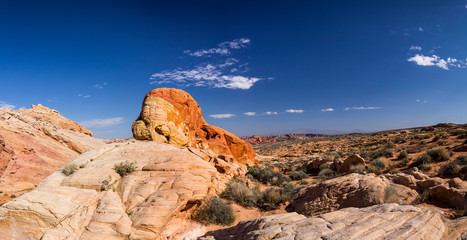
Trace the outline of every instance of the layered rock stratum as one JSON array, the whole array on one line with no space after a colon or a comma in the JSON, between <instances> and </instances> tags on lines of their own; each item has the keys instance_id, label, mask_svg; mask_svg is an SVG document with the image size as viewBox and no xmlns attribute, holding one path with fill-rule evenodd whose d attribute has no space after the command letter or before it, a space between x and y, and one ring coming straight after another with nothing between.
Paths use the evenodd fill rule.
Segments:
<instances>
[{"instance_id":1,"label":"layered rock stratum","mask_svg":"<svg viewBox=\"0 0 467 240\"><path fill-rule=\"evenodd\" d=\"M0 188L3 192L12 193L20 192L29 190L33 188L41 181L61 167L64 163L68 162L82 153L92 148L104 145L103 140L93 138L92 134L89 130L75 122L64 117L57 111L43 106L39 105L32 105L32 109L25 109L15 110L0 108Z\"/></svg>"},{"instance_id":2,"label":"layered rock stratum","mask_svg":"<svg viewBox=\"0 0 467 240\"><path fill-rule=\"evenodd\" d=\"M251 146L236 136L218 127L207 124L202 115L201 109L196 101L186 92L178 89L168 88L158 88L147 93L143 101L141 113L137 120L132 124L132 130L134 138L140 140L148 140L172 144L182 147L191 147L201 149L211 149L215 154L224 155L228 158L232 157L237 162L241 164L251 164L255 163L255 153Z\"/></svg>"},{"instance_id":3,"label":"layered rock stratum","mask_svg":"<svg viewBox=\"0 0 467 240\"><path fill-rule=\"evenodd\" d=\"M443 219L437 212L426 208L421 208L408 205L399 205L394 203L380 205L364 208L347 208L313 217L308 218L295 212L242 221L234 227L212 231L206 234L198 240L236 240L259 239L265 240L276 239L318 240L365 239L429 239L433 240L444 239L459 239L466 237L467 223L467 217L453 221Z\"/></svg>"}]
</instances>

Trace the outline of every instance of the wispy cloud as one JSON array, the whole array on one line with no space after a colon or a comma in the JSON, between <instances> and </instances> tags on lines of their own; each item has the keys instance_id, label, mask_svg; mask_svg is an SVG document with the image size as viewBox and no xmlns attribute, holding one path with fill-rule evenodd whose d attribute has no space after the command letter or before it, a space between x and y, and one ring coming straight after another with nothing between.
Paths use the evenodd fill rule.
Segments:
<instances>
[{"instance_id":1,"label":"wispy cloud","mask_svg":"<svg viewBox=\"0 0 467 240\"><path fill-rule=\"evenodd\" d=\"M419 46L410 46L409 50L411 50L412 51L413 50L420 51L423 49Z\"/></svg>"},{"instance_id":2,"label":"wispy cloud","mask_svg":"<svg viewBox=\"0 0 467 240\"><path fill-rule=\"evenodd\" d=\"M103 84L95 84L93 87L93 88L102 89L108 85L105 81Z\"/></svg>"},{"instance_id":3,"label":"wispy cloud","mask_svg":"<svg viewBox=\"0 0 467 240\"><path fill-rule=\"evenodd\" d=\"M381 107L347 107L343 110L347 111L350 110L374 110L381 109Z\"/></svg>"},{"instance_id":4,"label":"wispy cloud","mask_svg":"<svg viewBox=\"0 0 467 240\"><path fill-rule=\"evenodd\" d=\"M278 112L266 111L268 112L265 112L266 115L278 115Z\"/></svg>"},{"instance_id":5,"label":"wispy cloud","mask_svg":"<svg viewBox=\"0 0 467 240\"><path fill-rule=\"evenodd\" d=\"M284 112L291 113L303 113L304 111L305 110L297 109L289 109Z\"/></svg>"},{"instance_id":6,"label":"wispy cloud","mask_svg":"<svg viewBox=\"0 0 467 240\"><path fill-rule=\"evenodd\" d=\"M335 110L332 108L328 108L324 109L321 109L322 112L332 112Z\"/></svg>"},{"instance_id":7,"label":"wispy cloud","mask_svg":"<svg viewBox=\"0 0 467 240\"><path fill-rule=\"evenodd\" d=\"M168 70L157 73L151 75L151 84L174 84L182 86L210 87L217 88L240 89L244 90L249 89L257 82L264 79L263 77L257 77L247 76L245 73L249 71L248 67L248 63L242 63L239 59L227 56L232 54L232 51L244 48L250 43L250 39L245 38L235 39L235 40L219 44L217 48L213 48L205 50L199 50L193 52L189 50L185 51L187 55L196 57L209 56L216 54L222 57L224 59L212 58L208 61L186 68L177 68L172 70Z\"/></svg>"},{"instance_id":8,"label":"wispy cloud","mask_svg":"<svg viewBox=\"0 0 467 240\"><path fill-rule=\"evenodd\" d=\"M424 30L421 26L420 28L419 26L418 31L423 32L424 32Z\"/></svg>"},{"instance_id":9,"label":"wispy cloud","mask_svg":"<svg viewBox=\"0 0 467 240\"><path fill-rule=\"evenodd\" d=\"M84 95L80 93L79 95L78 93L78 97L86 98L90 98L92 96L90 95Z\"/></svg>"},{"instance_id":10,"label":"wispy cloud","mask_svg":"<svg viewBox=\"0 0 467 240\"><path fill-rule=\"evenodd\" d=\"M81 122L80 124L88 128L100 128L112 126L117 125L123 123L123 118L121 117L114 117L116 118L98 119L94 119Z\"/></svg>"},{"instance_id":11,"label":"wispy cloud","mask_svg":"<svg viewBox=\"0 0 467 240\"><path fill-rule=\"evenodd\" d=\"M231 41L228 41L218 44L216 48L204 49L194 51L190 50L185 50L184 53L189 55L191 56L200 57L204 56L221 55L221 56L230 55L232 49L238 49L245 48L251 43L250 39L246 38L238 38L240 39L235 39Z\"/></svg>"},{"instance_id":12,"label":"wispy cloud","mask_svg":"<svg viewBox=\"0 0 467 240\"><path fill-rule=\"evenodd\" d=\"M2 108L15 109L16 107L15 105L9 104L3 101L0 101L0 108Z\"/></svg>"},{"instance_id":13,"label":"wispy cloud","mask_svg":"<svg viewBox=\"0 0 467 240\"><path fill-rule=\"evenodd\" d=\"M244 115L249 116L253 116L257 115L256 112L245 112Z\"/></svg>"},{"instance_id":14,"label":"wispy cloud","mask_svg":"<svg viewBox=\"0 0 467 240\"><path fill-rule=\"evenodd\" d=\"M218 119L229 118L236 116L235 114L227 113L225 114L215 114L209 115L209 117Z\"/></svg>"},{"instance_id":15,"label":"wispy cloud","mask_svg":"<svg viewBox=\"0 0 467 240\"><path fill-rule=\"evenodd\" d=\"M436 55L429 56L425 56L422 54L416 54L416 55L408 59L408 62L413 62L420 66L436 66L443 69L448 70L449 70L449 67L462 68L463 68L467 67L467 65L464 61L449 57L447 59L443 59Z\"/></svg>"},{"instance_id":16,"label":"wispy cloud","mask_svg":"<svg viewBox=\"0 0 467 240\"><path fill-rule=\"evenodd\" d=\"M416 102L421 103L428 103L428 101L424 100L416 99Z\"/></svg>"}]
</instances>

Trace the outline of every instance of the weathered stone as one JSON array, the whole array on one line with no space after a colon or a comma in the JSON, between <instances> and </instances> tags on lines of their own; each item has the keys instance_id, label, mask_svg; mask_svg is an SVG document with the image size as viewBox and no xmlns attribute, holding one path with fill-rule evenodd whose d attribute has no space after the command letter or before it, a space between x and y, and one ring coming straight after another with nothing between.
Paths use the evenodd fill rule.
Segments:
<instances>
[{"instance_id":1,"label":"weathered stone","mask_svg":"<svg viewBox=\"0 0 467 240\"><path fill-rule=\"evenodd\" d=\"M218 239L233 240L260 239L264 240L275 239L319 239L334 240L347 239L351 240L362 239L374 240L379 239L430 239L434 240L441 239L446 229L441 216L437 213L427 209L423 209L408 205L388 204L374 206L360 209L354 208L348 208L314 217L306 218L296 213L279 214L241 222L237 225L233 227L211 231L205 234L200 240L213 240ZM453 236L459 235L459 230L457 233Z\"/></svg>"},{"instance_id":2,"label":"weathered stone","mask_svg":"<svg viewBox=\"0 0 467 240\"><path fill-rule=\"evenodd\" d=\"M350 171L352 166L361 165L365 165L365 160L361 157L358 155L354 154L346 158L338 170L340 171L338 172L348 172Z\"/></svg>"},{"instance_id":3,"label":"weathered stone","mask_svg":"<svg viewBox=\"0 0 467 240\"><path fill-rule=\"evenodd\" d=\"M375 176L374 174L362 175L354 173L344 176L328 180L320 183L300 190L297 197L287 208L288 211L292 211L307 215L315 215L320 213L333 211L339 209L349 207L364 207L376 204L395 202L402 204L411 204L418 196L417 192L399 184L395 184L383 176Z\"/></svg>"},{"instance_id":4,"label":"weathered stone","mask_svg":"<svg viewBox=\"0 0 467 240\"><path fill-rule=\"evenodd\" d=\"M236 136L220 128L207 124L202 115L201 109L196 101L187 93L178 89L159 88L151 91L144 98L141 112L139 117L132 125L133 136L139 140L149 140L173 144L179 146L186 146L201 149L209 149L218 155L225 154L232 155L239 164L252 164L256 162L255 157L255 153L251 146Z\"/></svg>"}]
</instances>

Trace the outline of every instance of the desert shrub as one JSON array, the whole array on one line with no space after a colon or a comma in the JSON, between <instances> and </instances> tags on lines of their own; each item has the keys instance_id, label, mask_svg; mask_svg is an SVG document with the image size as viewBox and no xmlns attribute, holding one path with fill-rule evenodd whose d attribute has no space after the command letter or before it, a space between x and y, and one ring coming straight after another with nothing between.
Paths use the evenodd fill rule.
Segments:
<instances>
[{"instance_id":1,"label":"desert shrub","mask_svg":"<svg viewBox=\"0 0 467 240\"><path fill-rule=\"evenodd\" d=\"M395 174L400 172L400 170L396 168L396 165L392 165L388 167L388 173L391 174Z\"/></svg>"},{"instance_id":2,"label":"desert shrub","mask_svg":"<svg viewBox=\"0 0 467 240\"><path fill-rule=\"evenodd\" d=\"M270 184L274 185L279 186L286 182L290 181L290 178L286 176L279 172L273 171L272 169L265 167L261 167L257 165L254 166L250 166L249 165L247 174L249 174L259 181L265 184Z\"/></svg>"},{"instance_id":3,"label":"desert shrub","mask_svg":"<svg viewBox=\"0 0 467 240\"><path fill-rule=\"evenodd\" d=\"M435 148L437 149L430 150L426 153L431 157L432 161L438 162L442 161L446 161L450 159L453 153L445 148Z\"/></svg>"},{"instance_id":4,"label":"desert shrub","mask_svg":"<svg viewBox=\"0 0 467 240\"><path fill-rule=\"evenodd\" d=\"M64 164L61 170L61 171L64 175L68 176L74 173L78 168L76 164L74 163L68 163Z\"/></svg>"},{"instance_id":5,"label":"desert shrub","mask_svg":"<svg viewBox=\"0 0 467 240\"><path fill-rule=\"evenodd\" d=\"M409 155L407 151L403 151L399 154L398 158L399 160L408 159Z\"/></svg>"},{"instance_id":6,"label":"desert shrub","mask_svg":"<svg viewBox=\"0 0 467 240\"><path fill-rule=\"evenodd\" d=\"M397 143L405 143L406 141L405 137L401 136L398 136L394 138L394 142Z\"/></svg>"},{"instance_id":7,"label":"desert shrub","mask_svg":"<svg viewBox=\"0 0 467 240\"><path fill-rule=\"evenodd\" d=\"M195 212L194 217L195 220L202 223L206 225L213 224L217 224L226 226L234 223L235 219L235 215L232 207L221 199L217 197L213 197L206 200L204 204Z\"/></svg>"},{"instance_id":8,"label":"desert shrub","mask_svg":"<svg viewBox=\"0 0 467 240\"><path fill-rule=\"evenodd\" d=\"M467 206L463 208L457 208L455 211L455 216L458 217L462 217L467 216Z\"/></svg>"},{"instance_id":9,"label":"desert shrub","mask_svg":"<svg viewBox=\"0 0 467 240\"><path fill-rule=\"evenodd\" d=\"M377 159L376 159L370 162L372 163L369 163L373 166L378 168L382 170L383 169L386 167L385 163L379 158Z\"/></svg>"},{"instance_id":10,"label":"desert shrub","mask_svg":"<svg viewBox=\"0 0 467 240\"><path fill-rule=\"evenodd\" d=\"M320 171L318 175L318 178L322 181L323 181L334 178L335 177L335 173L330 169L328 168L327 168L320 170Z\"/></svg>"},{"instance_id":11,"label":"desert shrub","mask_svg":"<svg viewBox=\"0 0 467 240\"><path fill-rule=\"evenodd\" d=\"M292 172L289 176L292 180L300 180L308 178L308 176L305 172L300 170L301 171L296 171Z\"/></svg>"},{"instance_id":12,"label":"desert shrub","mask_svg":"<svg viewBox=\"0 0 467 240\"><path fill-rule=\"evenodd\" d=\"M367 172L369 173L373 173L377 175L380 175L382 173L382 169L378 168L378 167L371 165L369 166L368 167Z\"/></svg>"},{"instance_id":13,"label":"desert shrub","mask_svg":"<svg viewBox=\"0 0 467 240\"><path fill-rule=\"evenodd\" d=\"M264 210L271 210L276 209L278 208L280 204L292 201L293 199L294 186L291 184L286 184L283 188L279 189L274 188L270 188L263 192L262 195L261 199L259 202L259 206Z\"/></svg>"},{"instance_id":14,"label":"desert shrub","mask_svg":"<svg viewBox=\"0 0 467 240\"><path fill-rule=\"evenodd\" d=\"M451 176L456 173L458 169L458 165L454 162L451 162L441 166L438 172L438 174L442 177Z\"/></svg>"},{"instance_id":15,"label":"desert shrub","mask_svg":"<svg viewBox=\"0 0 467 240\"><path fill-rule=\"evenodd\" d=\"M307 185L310 183L306 180L301 180L300 183L302 185Z\"/></svg>"},{"instance_id":16,"label":"desert shrub","mask_svg":"<svg viewBox=\"0 0 467 240\"><path fill-rule=\"evenodd\" d=\"M136 162L129 162L126 160L125 162L121 162L117 164L115 164L113 170L114 170L122 177L123 177L135 171L137 167Z\"/></svg>"},{"instance_id":17,"label":"desert shrub","mask_svg":"<svg viewBox=\"0 0 467 240\"><path fill-rule=\"evenodd\" d=\"M462 166L465 165L467 165L467 156L460 156L456 158L455 163Z\"/></svg>"},{"instance_id":18,"label":"desert shrub","mask_svg":"<svg viewBox=\"0 0 467 240\"><path fill-rule=\"evenodd\" d=\"M384 203L398 203L399 201L396 193L396 189L391 185L384 189Z\"/></svg>"},{"instance_id":19,"label":"desert shrub","mask_svg":"<svg viewBox=\"0 0 467 240\"><path fill-rule=\"evenodd\" d=\"M15 194L11 194L10 197L12 198L16 198L17 196Z\"/></svg>"},{"instance_id":20,"label":"desert shrub","mask_svg":"<svg viewBox=\"0 0 467 240\"><path fill-rule=\"evenodd\" d=\"M349 169L351 173L356 173L363 174L365 171L365 165L361 164L357 164L359 165L354 165L350 166L350 169Z\"/></svg>"},{"instance_id":21,"label":"desert shrub","mask_svg":"<svg viewBox=\"0 0 467 240\"><path fill-rule=\"evenodd\" d=\"M431 157L431 156L426 153L425 153L421 155L418 158L409 165L412 167L416 167L420 168L421 165L430 164L432 160Z\"/></svg>"},{"instance_id":22,"label":"desert shrub","mask_svg":"<svg viewBox=\"0 0 467 240\"><path fill-rule=\"evenodd\" d=\"M430 191L426 190L421 193L423 194L419 194L417 197L416 202L419 203L424 203L428 201L430 199L431 195Z\"/></svg>"},{"instance_id":23,"label":"desert shrub","mask_svg":"<svg viewBox=\"0 0 467 240\"><path fill-rule=\"evenodd\" d=\"M391 141L388 141L386 145L386 148L390 148L388 149L395 148L396 147L395 143Z\"/></svg>"},{"instance_id":24,"label":"desert shrub","mask_svg":"<svg viewBox=\"0 0 467 240\"><path fill-rule=\"evenodd\" d=\"M244 207L251 207L256 206L256 204L261 194L260 193L258 189L251 189L242 181L233 180L226 184L226 189L222 192L221 197L235 202Z\"/></svg>"},{"instance_id":25,"label":"desert shrub","mask_svg":"<svg viewBox=\"0 0 467 240\"><path fill-rule=\"evenodd\" d=\"M428 172L429 171L433 168L432 167L429 163L425 163L423 164L418 167L419 169L420 170L424 172Z\"/></svg>"}]
</instances>

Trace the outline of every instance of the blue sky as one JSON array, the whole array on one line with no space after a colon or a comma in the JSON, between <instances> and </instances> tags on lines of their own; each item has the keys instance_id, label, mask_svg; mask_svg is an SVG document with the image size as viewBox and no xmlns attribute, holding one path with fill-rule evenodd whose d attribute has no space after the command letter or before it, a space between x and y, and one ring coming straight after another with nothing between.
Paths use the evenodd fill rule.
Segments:
<instances>
[{"instance_id":1,"label":"blue sky","mask_svg":"<svg viewBox=\"0 0 467 240\"><path fill-rule=\"evenodd\" d=\"M357 129L369 131L429 125L444 122L467 123L467 0L437 1L198 1L110 1L47 1L0 1L0 107L20 108L39 103L58 110L61 114L90 128L98 138L131 138L131 123L138 117L143 97L148 91L160 87L177 87L189 92L199 103L208 122L239 135L268 134L297 129L351 131Z\"/></svg>"}]
</instances>

